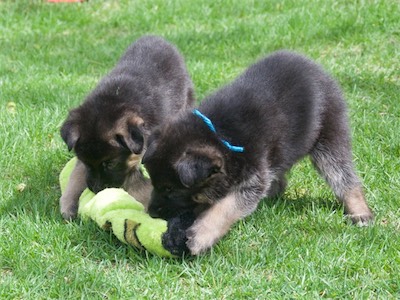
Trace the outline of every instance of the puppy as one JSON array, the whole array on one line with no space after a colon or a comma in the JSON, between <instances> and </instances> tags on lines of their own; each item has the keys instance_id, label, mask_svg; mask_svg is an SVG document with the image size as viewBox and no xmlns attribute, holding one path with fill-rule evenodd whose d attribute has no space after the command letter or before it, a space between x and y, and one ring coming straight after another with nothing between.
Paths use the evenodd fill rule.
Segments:
<instances>
[{"instance_id":1,"label":"puppy","mask_svg":"<svg viewBox=\"0 0 400 300\"><path fill-rule=\"evenodd\" d=\"M78 162L71 176L71 180L60 200L60 208L62 216L66 219L76 218L79 195L87 187L95 193L107 187L122 187L146 206L150 198L151 188L151 182L145 179L139 167L147 138L153 128L161 123L167 118L192 105L194 101L193 86L182 57L176 48L160 37L146 36L139 39L130 46L112 71L102 79L97 86L87 97L83 104L76 108L71 110L61 129L61 135L70 150L74 150L78 158Z\"/></svg>"},{"instance_id":2,"label":"puppy","mask_svg":"<svg viewBox=\"0 0 400 300\"><path fill-rule=\"evenodd\" d=\"M285 173L300 159L309 154L318 171L326 180L338 198L343 202L345 211L354 223L367 223L374 218L364 198L361 185L353 167L350 136L345 103L338 85L316 64L303 56L281 50L252 65L239 77L204 100L197 110L184 112L178 117L159 128L150 136L148 149L143 159L154 186L149 211L152 216L171 218L185 211L193 211L196 215L196 219L186 232L188 249L194 256L209 248L224 235L235 222L253 212L262 198L282 194L286 186Z\"/></svg>"}]
</instances>

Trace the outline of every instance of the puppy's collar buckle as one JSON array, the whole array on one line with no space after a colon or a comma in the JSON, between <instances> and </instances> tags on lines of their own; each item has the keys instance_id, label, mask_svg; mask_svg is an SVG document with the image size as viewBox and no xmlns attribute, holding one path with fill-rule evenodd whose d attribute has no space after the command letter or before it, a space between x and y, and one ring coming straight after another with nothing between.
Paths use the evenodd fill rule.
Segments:
<instances>
[{"instance_id":1,"label":"puppy's collar buckle","mask_svg":"<svg viewBox=\"0 0 400 300\"><path fill-rule=\"evenodd\" d=\"M200 110L194 109L193 112L193 114L197 116L208 126L210 130L216 134L217 134L216 130L211 120L199 111ZM221 142L230 150L234 152L244 152L244 147L231 145L228 141L221 139Z\"/></svg>"}]
</instances>

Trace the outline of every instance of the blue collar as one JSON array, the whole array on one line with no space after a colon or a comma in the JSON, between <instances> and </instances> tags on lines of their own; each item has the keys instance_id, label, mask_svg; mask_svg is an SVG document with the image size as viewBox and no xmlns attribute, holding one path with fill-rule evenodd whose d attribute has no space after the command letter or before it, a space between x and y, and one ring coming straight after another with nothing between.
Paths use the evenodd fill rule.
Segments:
<instances>
[{"instance_id":1,"label":"blue collar","mask_svg":"<svg viewBox=\"0 0 400 300\"><path fill-rule=\"evenodd\" d=\"M201 113L199 110L195 109L193 110L193 114L199 117L209 128L212 132L217 133L215 128L211 120ZM228 141L221 139L221 142L230 150L234 152L244 152L244 147L239 146L235 146L231 145Z\"/></svg>"}]
</instances>

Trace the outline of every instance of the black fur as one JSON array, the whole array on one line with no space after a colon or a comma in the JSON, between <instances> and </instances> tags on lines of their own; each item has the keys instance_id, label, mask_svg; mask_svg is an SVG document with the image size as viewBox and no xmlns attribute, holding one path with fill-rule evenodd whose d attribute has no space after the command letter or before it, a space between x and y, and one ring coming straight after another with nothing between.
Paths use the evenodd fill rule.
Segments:
<instances>
[{"instance_id":1,"label":"black fur","mask_svg":"<svg viewBox=\"0 0 400 300\"><path fill-rule=\"evenodd\" d=\"M339 88L335 81L316 64L303 56L285 51L279 51L261 60L250 67L238 78L205 99L198 109L212 121L217 133L212 132L199 117L188 110L156 130L149 140L148 150L143 160L150 174L154 189L149 211L153 216L172 217L189 206L200 215L188 232L188 245L192 253L196 254L208 248L225 233L225 227L254 211L261 198L283 192L286 185L285 174L298 160L309 154L318 169L330 185L340 200L344 201L345 209L355 222L372 220L372 215L360 191L360 183L352 164L350 136L347 118L346 106ZM222 139L245 148L244 153L232 152L222 143ZM221 227L221 232L212 237L214 223ZM206 241L205 232L210 235L210 241ZM214 220L219 215L224 221Z\"/></svg>"},{"instance_id":2,"label":"black fur","mask_svg":"<svg viewBox=\"0 0 400 300\"><path fill-rule=\"evenodd\" d=\"M86 166L88 170L87 181L89 188L96 192L106 187L120 187L131 170L125 160L132 154L140 155L143 151L145 140L152 129L180 110L192 105L194 100L192 83L188 74L182 57L176 48L160 37L146 36L139 39L130 46L112 71L101 80L98 85L87 97L83 104L71 111L61 130L61 135L70 150L73 149L78 157ZM136 124L134 118L143 120L143 124ZM123 118L127 118L125 124L118 124Z\"/></svg>"},{"instance_id":3,"label":"black fur","mask_svg":"<svg viewBox=\"0 0 400 300\"><path fill-rule=\"evenodd\" d=\"M168 220L167 225L167 230L162 236L162 244L164 248L174 255L181 256L185 254L189 253L189 249L187 248L186 241L187 243L186 231L193 223L195 219L195 215L191 211L187 211L187 212L180 214L175 217Z\"/></svg>"}]
</instances>

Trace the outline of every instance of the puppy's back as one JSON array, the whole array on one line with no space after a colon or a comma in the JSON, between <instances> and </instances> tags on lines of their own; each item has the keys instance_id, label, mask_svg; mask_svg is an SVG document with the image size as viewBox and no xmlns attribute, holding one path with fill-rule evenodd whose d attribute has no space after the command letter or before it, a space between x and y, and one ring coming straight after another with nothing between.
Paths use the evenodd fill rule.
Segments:
<instances>
[{"instance_id":1,"label":"puppy's back","mask_svg":"<svg viewBox=\"0 0 400 300\"><path fill-rule=\"evenodd\" d=\"M130 45L112 70L105 76L101 80L98 85L86 99L88 103L96 102L96 106L102 105L109 110L111 104L117 107L142 107L141 111L148 120L149 124L159 124L167 115L175 113L182 109L192 106L194 102L194 88L183 58L176 47L162 38L157 36L143 36Z\"/></svg>"},{"instance_id":2,"label":"puppy's back","mask_svg":"<svg viewBox=\"0 0 400 300\"><path fill-rule=\"evenodd\" d=\"M267 145L281 143L284 149L297 148L296 153L286 153L290 160L295 159L309 151L319 135L324 119L329 114L337 114L339 122L346 122L345 114L346 108L340 90L335 82L318 64L299 54L287 51L278 51L260 60L248 68L244 73L231 83L210 96L201 104L200 109L215 122L216 127L221 127L220 133L230 137L235 137L236 144L251 145L256 149L262 149ZM229 129L225 124L230 124Z\"/></svg>"},{"instance_id":3,"label":"puppy's back","mask_svg":"<svg viewBox=\"0 0 400 300\"><path fill-rule=\"evenodd\" d=\"M231 93L252 97L251 102L260 102L261 106L276 105L288 109L297 103L306 104L306 102L315 101L319 102L328 101L327 96L338 93L340 94L340 90L334 80L316 63L304 56L293 52L285 51L278 51L260 60L251 66L240 76L223 90L219 91L220 94Z\"/></svg>"},{"instance_id":4,"label":"puppy's back","mask_svg":"<svg viewBox=\"0 0 400 300\"><path fill-rule=\"evenodd\" d=\"M162 38L157 36L143 36L130 45L124 54L120 59L116 67L112 70L111 74L126 73L126 74L146 76L148 74L152 75L152 72L159 72L158 77L163 77L159 74L176 74L180 71L187 73L183 59L176 47Z\"/></svg>"}]
</instances>

